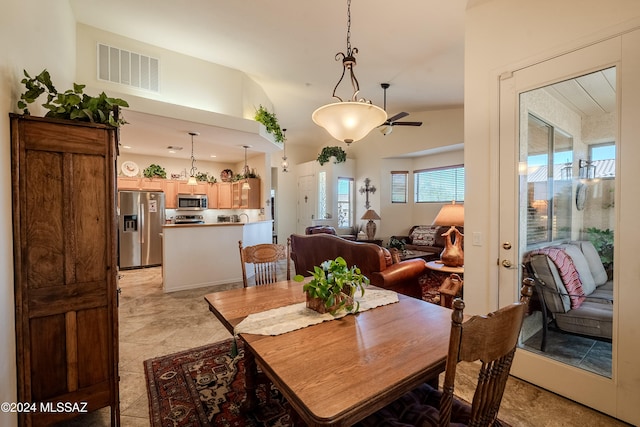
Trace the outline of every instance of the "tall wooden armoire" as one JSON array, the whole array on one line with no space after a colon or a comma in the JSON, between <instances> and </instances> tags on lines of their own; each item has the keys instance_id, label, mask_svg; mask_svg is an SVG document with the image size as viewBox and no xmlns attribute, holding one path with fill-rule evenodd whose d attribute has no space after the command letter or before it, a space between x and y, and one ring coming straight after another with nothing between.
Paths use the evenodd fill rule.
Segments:
<instances>
[{"instance_id":1,"label":"tall wooden armoire","mask_svg":"<svg viewBox=\"0 0 640 427\"><path fill-rule=\"evenodd\" d=\"M38 410L32 413L21 413L18 420L22 426L41 426L78 416L78 411L41 410L60 408L57 402L85 403L88 411L110 406L112 426L119 426L118 371L117 261L117 238L115 172L117 129L110 126L11 114L12 158L12 185L18 402L36 402Z\"/></svg>"}]
</instances>

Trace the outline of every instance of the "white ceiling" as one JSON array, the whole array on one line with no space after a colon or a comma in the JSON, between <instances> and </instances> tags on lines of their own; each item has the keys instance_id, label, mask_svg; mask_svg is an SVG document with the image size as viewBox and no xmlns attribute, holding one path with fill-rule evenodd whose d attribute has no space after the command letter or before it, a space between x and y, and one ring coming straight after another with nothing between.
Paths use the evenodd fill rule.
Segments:
<instances>
[{"instance_id":1,"label":"white ceiling","mask_svg":"<svg viewBox=\"0 0 640 427\"><path fill-rule=\"evenodd\" d=\"M346 50L347 0L302 1L298 0L225 0L190 0L186 2L171 0L111 0L107 3L97 0L69 0L77 21L113 33L243 71L260 85L273 103L280 125L287 130L287 144L321 145L329 139L328 134L312 122L311 113L320 106L332 101L331 93L342 72L341 63L334 60L335 54ZM464 15L467 0L405 0L393 3L386 0L352 0L351 45L359 49L355 71L360 84L360 95L382 107L383 93L379 83L388 82L392 85L387 94L387 110L390 116L401 111L415 112L463 105ZM206 133L204 129L191 129L188 124L165 122L161 125L166 133L158 132L152 138L159 155L166 155L166 146L175 144L177 135L184 135L183 157L190 156L189 130L197 130ZM126 116L129 123L122 132L143 132L155 126L134 123L134 118L145 123L154 118ZM217 161L241 161L245 153L235 142ZM343 81L337 93L344 99L351 97L352 91L349 81ZM172 138L165 140L163 135L173 133Z\"/></svg>"}]
</instances>

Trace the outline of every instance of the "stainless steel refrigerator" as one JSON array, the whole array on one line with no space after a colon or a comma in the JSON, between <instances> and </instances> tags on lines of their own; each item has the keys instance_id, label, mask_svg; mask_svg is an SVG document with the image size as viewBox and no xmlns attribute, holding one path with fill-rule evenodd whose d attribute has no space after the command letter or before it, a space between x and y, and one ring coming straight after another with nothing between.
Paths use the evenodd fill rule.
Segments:
<instances>
[{"instance_id":1,"label":"stainless steel refrigerator","mask_svg":"<svg viewBox=\"0 0 640 427\"><path fill-rule=\"evenodd\" d=\"M118 191L119 203L119 267L122 269L162 265L162 227L165 221L165 196L163 192L132 191Z\"/></svg>"}]
</instances>

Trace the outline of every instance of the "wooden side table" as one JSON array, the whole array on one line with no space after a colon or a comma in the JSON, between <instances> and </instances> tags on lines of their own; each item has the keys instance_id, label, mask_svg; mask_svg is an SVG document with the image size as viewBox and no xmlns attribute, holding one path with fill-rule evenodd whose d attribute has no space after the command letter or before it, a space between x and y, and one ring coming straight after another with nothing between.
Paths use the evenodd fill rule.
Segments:
<instances>
[{"instance_id":1,"label":"wooden side table","mask_svg":"<svg viewBox=\"0 0 640 427\"><path fill-rule=\"evenodd\" d=\"M458 274L462 280L464 272L464 267L451 267L444 265L441 261L437 260L438 261L431 261L427 262L427 268L433 272L432 275L436 276L435 278L439 284L437 291L437 298L434 295L432 303L439 302L441 306L452 308L453 299L461 293L461 286L458 288L447 289L442 287L442 285L446 279L448 277L452 274Z\"/></svg>"}]
</instances>

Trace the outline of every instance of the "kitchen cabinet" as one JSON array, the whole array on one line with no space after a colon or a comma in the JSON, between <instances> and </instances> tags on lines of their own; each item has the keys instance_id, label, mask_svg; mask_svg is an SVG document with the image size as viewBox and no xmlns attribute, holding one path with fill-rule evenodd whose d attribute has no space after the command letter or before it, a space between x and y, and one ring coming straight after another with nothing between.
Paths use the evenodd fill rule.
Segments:
<instances>
[{"instance_id":1,"label":"kitchen cabinet","mask_svg":"<svg viewBox=\"0 0 640 427\"><path fill-rule=\"evenodd\" d=\"M219 188L217 183L207 184L207 191L209 207L211 209L217 209L218 207L218 188Z\"/></svg>"},{"instance_id":2,"label":"kitchen cabinet","mask_svg":"<svg viewBox=\"0 0 640 427\"><path fill-rule=\"evenodd\" d=\"M146 191L164 191L164 187L165 185L166 179L158 178L146 178L142 177L144 178L140 178L140 189Z\"/></svg>"},{"instance_id":3,"label":"kitchen cabinet","mask_svg":"<svg viewBox=\"0 0 640 427\"><path fill-rule=\"evenodd\" d=\"M209 184L205 182L199 182L194 186L187 184L187 181L179 181L179 194L207 194L207 188Z\"/></svg>"},{"instance_id":4,"label":"kitchen cabinet","mask_svg":"<svg viewBox=\"0 0 640 427\"><path fill-rule=\"evenodd\" d=\"M55 408L57 402L86 402L88 411L110 406L111 426L120 426L118 386L118 352L116 183L115 161L116 129L111 126L10 114L11 134L11 166L13 222L15 316L18 402L49 403ZM18 411L18 424L25 426L45 426L78 416L78 412Z\"/></svg>"},{"instance_id":5,"label":"kitchen cabinet","mask_svg":"<svg viewBox=\"0 0 640 427\"><path fill-rule=\"evenodd\" d=\"M233 182L232 195L232 208L256 209L260 208L260 178L249 178L244 180ZM250 189L243 189L243 183L248 182Z\"/></svg>"},{"instance_id":6,"label":"kitchen cabinet","mask_svg":"<svg viewBox=\"0 0 640 427\"><path fill-rule=\"evenodd\" d=\"M218 188L218 209L231 209L233 205L232 204L232 182L221 182L216 184Z\"/></svg>"},{"instance_id":7,"label":"kitchen cabinet","mask_svg":"<svg viewBox=\"0 0 640 427\"><path fill-rule=\"evenodd\" d=\"M117 186L118 190L140 190L140 182L141 178L137 177L117 177Z\"/></svg>"},{"instance_id":8,"label":"kitchen cabinet","mask_svg":"<svg viewBox=\"0 0 640 427\"><path fill-rule=\"evenodd\" d=\"M179 191L179 185L180 181L172 180L166 180L164 187L165 197L165 209L177 209L177 195Z\"/></svg>"}]
</instances>

